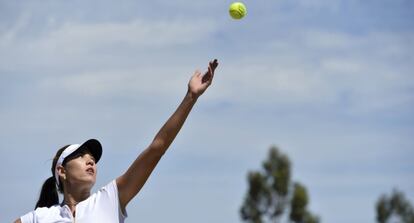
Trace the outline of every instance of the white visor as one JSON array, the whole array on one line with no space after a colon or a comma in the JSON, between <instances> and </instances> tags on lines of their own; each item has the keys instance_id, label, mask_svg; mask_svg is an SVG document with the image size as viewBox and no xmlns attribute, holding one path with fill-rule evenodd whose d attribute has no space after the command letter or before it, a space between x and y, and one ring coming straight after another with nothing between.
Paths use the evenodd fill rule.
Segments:
<instances>
[{"instance_id":1,"label":"white visor","mask_svg":"<svg viewBox=\"0 0 414 223\"><path fill-rule=\"evenodd\" d=\"M57 167L62 165L64 159L71 154L80 147L80 144L73 144L69 146L63 151L58 160L55 169L55 174L56 184L59 185L59 176Z\"/></svg>"}]
</instances>

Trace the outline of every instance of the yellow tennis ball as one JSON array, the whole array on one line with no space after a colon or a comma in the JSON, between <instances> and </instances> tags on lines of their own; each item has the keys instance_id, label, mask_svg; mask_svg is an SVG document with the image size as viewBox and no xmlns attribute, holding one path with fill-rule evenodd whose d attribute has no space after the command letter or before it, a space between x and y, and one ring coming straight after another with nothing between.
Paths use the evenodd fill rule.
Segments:
<instances>
[{"instance_id":1,"label":"yellow tennis ball","mask_svg":"<svg viewBox=\"0 0 414 223\"><path fill-rule=\"evenodd\" d=\"M229 8L229 12L230 16L234 19L240 19L244 17L246 15L247 11L247 10L244 4L240 2L235 2L231 4Z\"/></svg>"}]
</instances>

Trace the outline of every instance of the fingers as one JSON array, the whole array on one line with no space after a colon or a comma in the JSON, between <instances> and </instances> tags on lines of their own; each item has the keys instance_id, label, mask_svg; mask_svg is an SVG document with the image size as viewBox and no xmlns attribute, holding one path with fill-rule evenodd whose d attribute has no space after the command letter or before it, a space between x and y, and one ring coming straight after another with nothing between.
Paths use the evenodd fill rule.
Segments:
<instances>
[{"instance_id":1,"label":"fingers","mask_svg":"<svg viewBox=\"0 0 414 223\"><path fill-rule=\"evenodd\" d=\"M213 78L215 73L215 69L217 68L218 64L218 63L217 59L212 60L214 61L210 61L208 71L210 75L210 80L211 82Z\"/></svg>"},{"instance_id":2,"label":"fingers","mask_svg":"<svg viewBox=\"0 0 414 223\"><path fill-rule=\"evenodd\" d=\"M213 59L215 60L209 62L208 71L206 72L205 73L202 77L202 82L203 84L207 82L210 82L207 84L211 84L212 80L213 79L215 70L218 65L218 63L217 59Z\"/></svg>"},{"instance_id":3,"label":"fingers","mask_svg":"<svg viewBox=\"0 0 414 223\"><path fill-rule=\"evenodd\" d=\"M211 84L214 73L214 72L211 66L209 66L208 69L208 79L207 80L208 84Z\"/></svg>"},{"instance_id":4,"label":"fingers","mask_svg":"<svg viewBox=\"0 0 414 223\"><path fill-rule=\"evenodd\" d=\"M218 65L218 60L216 59L212 60L214 61L210 61L210 65L211 65L213 69L213 73L214 71Z\"/></svg>"},{"instance_id":5,"label":"fingers","mask_svg":"<svg viewBox=\"0 0 414 223\"><path fill-rule=\"evenodd\" d=\"M211 78L211 69L209 65L208 70L203 76L202 79L202 83L204 83L210 80Z\"/></svg>"}]
</instances>

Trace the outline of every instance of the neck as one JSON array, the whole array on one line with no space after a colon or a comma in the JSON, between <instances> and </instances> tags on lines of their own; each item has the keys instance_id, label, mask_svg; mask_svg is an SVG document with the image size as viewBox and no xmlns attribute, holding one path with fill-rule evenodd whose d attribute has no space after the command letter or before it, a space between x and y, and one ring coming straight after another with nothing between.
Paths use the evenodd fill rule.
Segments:
<instances>
[{"instance_id":1,"label":"neck","mask_svg":"<svg viewBox=\"0 0 414 223\"><path fill-rule=\"evenodd\" d=\"M80 202L86 199L90 196L90 188L80 187L79 186L65 185L64 188L64 198L63 203L67 205L72 209L73 208Z\"/></svg>"}]
</instances>

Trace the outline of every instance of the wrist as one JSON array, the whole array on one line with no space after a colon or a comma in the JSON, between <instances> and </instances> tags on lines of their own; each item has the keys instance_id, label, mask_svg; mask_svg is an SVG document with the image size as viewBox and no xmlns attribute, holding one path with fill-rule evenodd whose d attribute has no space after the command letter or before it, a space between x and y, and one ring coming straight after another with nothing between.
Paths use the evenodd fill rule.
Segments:
<instances>
[{"instance_id":1,"label":"wrist","mask_svg":"<svg viewBox=\"0 0 414 223\"><path fill-rule=\"evenodd\" d=\"M189 90L188 90L185 97L187 97L185 98L193 102L196 102L199 96L200 95L198 95L194 93Z\"/></svg>"}]
</instances>

